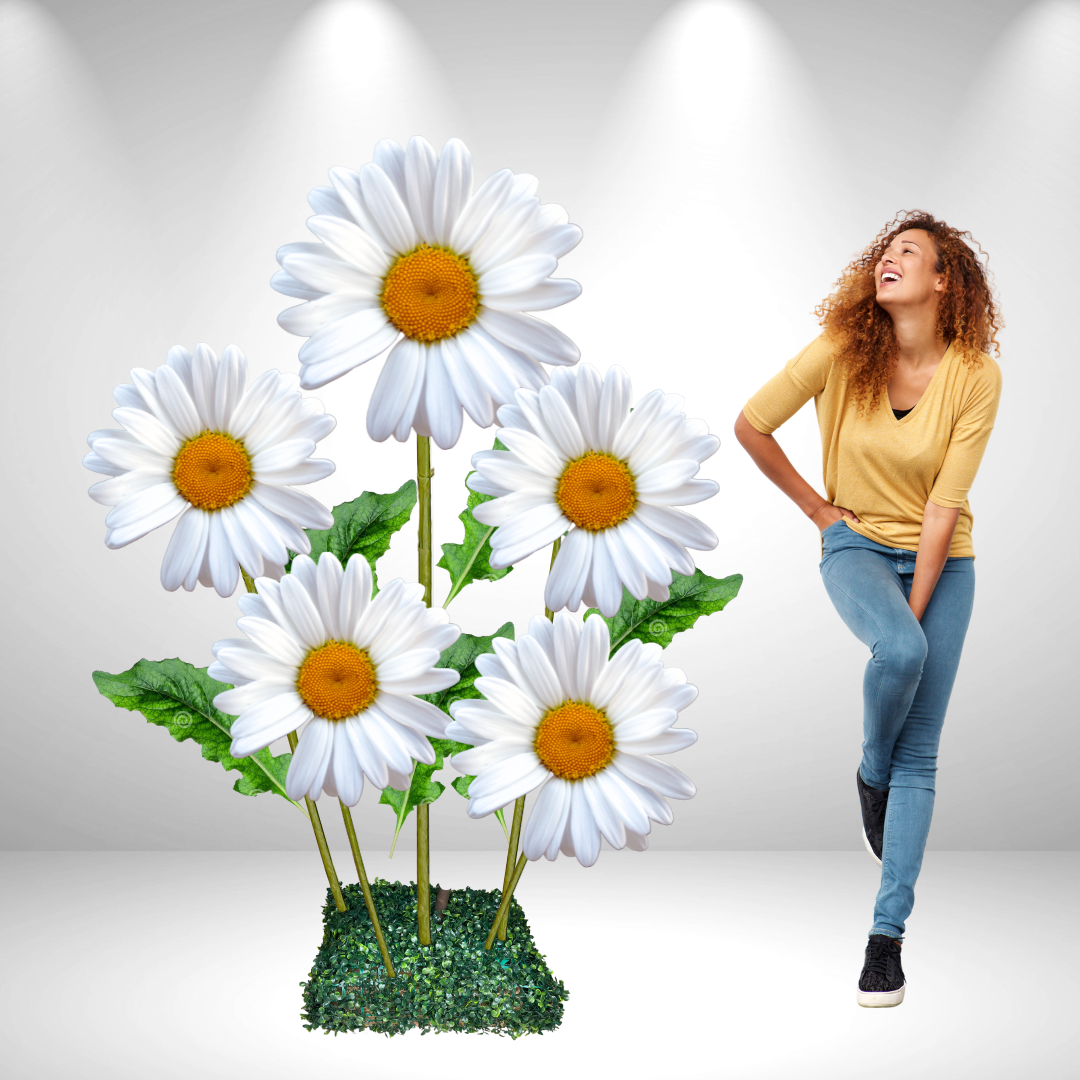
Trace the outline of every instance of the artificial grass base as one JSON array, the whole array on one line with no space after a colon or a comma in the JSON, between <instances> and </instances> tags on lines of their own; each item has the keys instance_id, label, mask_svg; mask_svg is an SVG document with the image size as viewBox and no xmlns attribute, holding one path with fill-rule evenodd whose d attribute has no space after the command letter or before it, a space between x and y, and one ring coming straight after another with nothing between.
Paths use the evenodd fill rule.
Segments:
<instances>
[{"instance_id":1,"label":"artificial grass base","mask_svg":"<svg viewBox=\"0 0 1080 1080\"><path fill-rule=\"evenodd\" d=\"M342 886L347 910L339 913L328 888L324 916L324 937L303 991L305 1029L336 1033L364 1029L391 1036L419 1026L424 1034L430 1031L487 1032L511 1037L554 1030L561 1022L568 990L554 977L534 943L524 913L515 898L511 900L506 940L485 951L484 944L501 898L501 890L452 890L444 912L436 914L437 885L431 888L431 945L420 946L417 935L415 885L377 879L370 887L396 975L393 980L387 975L359 884Z\"/></svg>"}]
</instances>

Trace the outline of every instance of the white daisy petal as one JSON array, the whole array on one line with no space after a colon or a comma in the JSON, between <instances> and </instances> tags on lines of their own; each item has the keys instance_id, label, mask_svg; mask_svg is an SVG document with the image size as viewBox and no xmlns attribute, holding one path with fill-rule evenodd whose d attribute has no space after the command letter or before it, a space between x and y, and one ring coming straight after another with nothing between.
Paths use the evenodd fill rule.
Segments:
<instances>
[{"instance_id":1,"label":"white daisy petal","mask_svg":"<svg viewBox=\"0 0 1080 1080\"><path fill-rule=\"evenodd\" d=\"M538 722L543 712L541 705L525 693L522 689L507 681L486 677L480 677L473 684L486 698L494 703L500 710L525 722L534 723Z\"/></svg>"},{"instance_id":2,"label":"white daisy petal","mask_svg":"<svg viewBox=\"0 0 1080 1080\"><path fill-rule=\"evenodd\" d=\"M169 482L169 474L163 469L138 469L131 471L121 471L116 475L91 486L88 493L96 502L106 506L116 506L125 499L156 485Z\"/></svg>"},{"instance_id":3,"label":"white daisy petal","mask_svg":"<svg viewBox=\"0 0 1080 1080\"><path fill-rule=\"evenodd\" d=\"M333 785L340 800L346 806L355 806L362 794L364 783L364 778L345 726L340 722L334 725L333 737L334 741L332 764Z\"/></svg>"},{"instance_id":4,"label":"white daisy petal","mask_svg":"<svg viewBox=\"0 0 1080 1080\"><path fill-rule=\"evenodd\" d=\"M110 511L106 518L106 525L115 539L108 546L116 548L124 546L173 519L185 509L187 504L170 482L156 484L130 495Z\"/></svg>"},{"instance_id":5,"label":"white daisy petal","mask_svg":"<svg viewBox=\"0 0 1080 1080\"><path fill-rule=\"evenodd\" d=\"M527 290L538 284L548 277L557 268L557 260L551 256L541 255L530 255L511 260L496 266L480 277L478 282L484 304L490 307L493 298L504 297Z\"/></svg>"},{"instance_id":6,"label":"white daisy petal","mask_svg":"<svg viewBox=\"0 0 1080 1080\"><path fill-rule=\"evenodd\" d=\"M477 190L463 208L452 230L448 247L469 255L477 243L487 230L492 220L511 196L515 175L508 169L503 169L489 177Z\"/></svg>"},{"instance_id":7,"label":"white daisy petal","mask_svg":"<svg viewBox=\"0 0 1080 1080\"><path fill-rule=\"evenodd\" d=\"M328 172L336 194L346 209L348 217L354 220L367 235L388 253L395 250L381 229L377 216L371 212L364 198L359 174L350 169L334 168Z\"/></svg>"},{"instance_id":8,"label":"white daisy petal","mask_svg":"<svg viewBox=\"0 0 1080 1080\"><path fill-rule=\"evenodd\" d=\"M317 364L349 352L357 363L372 358L386 349L392 340L396 338L398 331L388 323L387 316L380 305L365 307L328 324L313 334L301 348L298 355L303 365Z\"/></svg>"},{"instance_id":9,"label":"white daisy petal","mask_svg":"<svg viewBox=\"0 0 1080 1080\"><path fill-rule=\"evenodd\" d=\"M547 579L545 587L545 606L553 611L559 611L565 607L575 611L580 604L581 596L579 584L591 566L592 536L583 530L573 529L564 539Z\"/></svg>"},{"instance_id":10,"label":"white daisy petal","mask_svg":"<svg viewBox=\"0 0 1080 1080\"><path fill-rule=\"evenodd\" d=\"M669 764L651 756L634 753L617 752L613 765L629 779L656 792L659 796L685 800L693 797L696 793L696 785L679 770Z\"/></svg>"},{"instance_id":11,"label":"white daisy petal","mask_svg":"<svg viewBox=\"0 0 1080 1080\"><path fill-rule=\"evenodd\" d=\"M182 438L192 438L203 430L202 424L193 400L181 377L172 366L163 365L155 372L155 386L158 397L168 414L173 426Z\"/></svg>"},{"instance_id":12,"label":"white daisy petal","mask_svg":"<svg viewBox=\"0 0 1080 1080\"><path fill-rule=\"evenodd\" d=\"M491 567L498 568L513 564L554 541L566 531L568 524L559 507L546 503L516 516L511 523L498 529L491 538L492 554Z\"/></svg>"},{"instance_id":13,"label":"white daisy petal","mask_svg":"<svg viewBox=\"0 0 1080 1080\"><path fill-rule=\"evenodd\" d=\"M445 738L445 730L447 723L447 716L442 710L428 702L411 695L385 692L379 695L378 702L379 708L389 717L404 726L409 727L423 735L435 738Z\"/></svg>"},{"instance_id":14,"label":"white daisy petal","mask_svg":"<svg viewBox=\"0 0 1080 1080\"><path fill-rule=\"evenodd\" d=\"M571 785L553 776L538 793L525 829L522 844L522 850L527 859L534 860L545 854L555 837L561 839L569 813L571 800Z\"/></svg>"},{"instance_id":15,"label":"white daisy petal","mask_svg":"<svg viewBox=\"0 0 1080 1080\"><path fill-rule=\"evenodd\" d=\"M342 290L285 310L278 315L277 321L282 328L295 335L307 337L313 335L334 321L354 314L364 309L376 306L373 298L360 292Z\"/></svg>"},{"instance_id":16,"label":"white daisy petal","mask_svg":"<svg viewBox=\"0 0 1080 1080\"><path fill-rule=\"evenodd\" d=\"M348 218L348 211L333 187L321 186L311 190L308 195L308 204L316 215Z\"/></svg>"},{"instance_id":17,"label":"white daisy petal","mask_svg":"<svg viewBox=\"0 0 1080 1080\"><path fill-rule=\"evenodd\" d=\"M414 224L395 186L379 166L369 163L361 169L359 175L364 204L379 223L379 229L394 251L403 252L410 250L418 243L419 237Z\"/></svg>"},{"instance_id":18,"label":"white daisy petal","mask_svg":"<svg viewBox=\"0 0 1080 1080\"><path fill-rule=\"evenodd\" d=\"M359 768L375 787L382 789L389 785L389 770L384 759L368 738L363 728L363 714L360 716L348 718L341 723L351 746Z\"/></svg>"},{"instance_id":19,"label":"white daisy petal","mask_svg":"<svg viewBox=\"0 0 1080 1080\"><path fill-rule=\"evenodd\" d=\"M508 804L537 787L549 777L548 770L540 763L532 749L527 750L501 761L480 773L470 786L468 812L470 817L483 817Z\"/></svg>"},{"instance_id":20,"label":"white daisy petal","mask_svg":"<svg viewBox=\"0 0 1080 1080\"><path fill-rule=\"evenodd\" d=\"M441 342L442 357L450 384L465 410L478 426L484 428L490 426L494 419L495 406L478 373L467 360L457 339L449 338Z\"/></svg>"},{"instance_id":21,"label":"white daisy petal","mask_svg":"<svg viewBox=\"0 0 1080 1080\"><path fill-rule=\"evenodd\" d=\"M460 139L450 139L445 145L439 159L435 177L433 193L432 225L435 243L448 244L457 220L471 193L472 185L472 157L465 144Z\"/></svg>"},{"instance_id":22,"label":"white daisy petal","mask_svg":"<svg viewBox=\"0 0 1080 1080\"><path fill-rule=\"evenodd\" d=\"M168 591L174 591L187 581L191 574L192 567L201 565L209 535L209 515L203 511L192 507L183 514L177 524L163 560L160 576L163 587Z\"/></svg>"},{"instance_id":23,"label":"white daisy petal","mask_svg":"<svg viewBox=\"0 0 1080 1080\"><path fill-rule=\"evenodd\" d=\"M113 410L113 417L140 442L158 454L169 458L173 457L180 448L181 440L153 415L145 410L122 407Z\"/></svg>"},{"instance_id":24,"label":"white daisy petal","mask_svg":"<svg viewBox=\"0 0 1080 1080\"><path fill-rule=\"evenodd\" d=\"M485 306L495 310L524 312L548 310L569 303L581 294L581 285L572 279L550 279L528 288L506 294L494 295L485 299Z\"/></svg>"},{"instance_id":25,"label":"white daisy petal","mask_svg":"<svg viewBox=\"0 0 1080 1080\"><path fill-rule=\"evenodd\" d=\"M552 365L572 365L577 363L580 357L580 351L571 339L548 323L529 315L513 311L496 310L489 307L481 311L478 318L479 324L495 339L535 360Z\"/></svg>"},{"instance_id":26,"label":"white daisy petal","mask_svg":"<svg viewBox=\"0 0 1080 1080\"><path fill-rule=\"evenodd\" d=\"M236 757L247 756L267 747L275 741L297 730L311 718L311 712L305 707L301 707L280 717L257 731L253 731L235 738L230 748L230 753Z\"/></svg>"},{"instance_id":27,"label":"white daisy petal","mask_svg":"<svg viewBox=\"0 0 1080 1080\"><path fill-rule=\"evenodd\" d=\"M276 291L284 295L304 300L316 300L325 295L323 291L304 285L287 272L283 270L274 273L270 280L271 287Z\"/></svg>"},{"instance_id":28,"label":"white daisy petal","mask_svg":"<svg viewBox=\"0 0 1080 1080\"><path fill-rule=\"evenodd\" d=\"M344 572L339 600L338 623L344 640L353 640L356 629L370 602L373 589L373 581L370 565L363 555L356 553L350 557Z\"/></svg>"},{"instance_id":29,"label":"white daisy petal","mask_svg":"<svg viewBox=\"0 0 1080 1080\"><path fill-rule=\"evenodd\" d=\"M433 147L421 137L412 137L406 150L404 166L405 198L414 223L422 240L430 244L435 241L435 233L432 221L432 212L434 197L435 178L438 162L438 156Z\"/></svg>"},{"instance_id":30,"label":"white daisy petal","mask_svg":"<svg viewBox=\"0 0 1080 1080\"><path fill-rule=\"evenodd\" d=\"M228 431L232 421L233 413L244 392L247 380L248 364L246 357L235 345L228 345L224 351L218 365L215 381L213 415L215 429L221 431Z\"/></svg>"},{"instance_id":31,"label":"white daisy petal","mask_svg":"<svg viewBox=\"0 0 1080 1080\"><path fill-rule=\"evenodd\" d=\"M317 779L316 798L321 790L321 783L330 759L333 744L332 723L315 716L306 726L300 736L297 747L292 756L286 778L286 792L292 800L299 800L306 796L311 797L311 791Z\"/></svg>"},{"instance_id":32,"label":"white daisy petal","mask_svg":"<svg viewBox=\"0 0 1080 1080\"><path fill-rule=\"evenodd\" d=\"M425 408L435 442L442 449L448 449L456 444L462 428L462 409L443 359L443 350L440 343L436 342L428 348L424 390Z\"/></svg>"},{"instance_id":33,"label":"white daisy petal","mask_svg":"<svg viewBox=\"0 0 1080 1080\"><path fill-rule=\"evenodd\" d=\"M643 575L649 582L657 583L666 589L672 582L671 570L664 556L663 550L649 531L638 524L633 516L609 532L618 537L631 561L640 568Z\"/></svg>"},{"instance_id":34,"label":"white daisy petal","mask_svg":"<svg viewBox=\"0 0 1080 1080\"><path fill-rule=\"evenodd\" d=\"M577 783L572 786L572 800L569 826L575 855L583 866L593 866L600 853L600 834L585 789L581 783Z\"/></svg>"},{"instance_id":35,"label":"white daisy petal","mask_svg":"<svg viewBox=\"0 0 1080 1080\"><path fill-rule=\"evenodd\" d=\"M250 576L261 576L263 571L263 560L262 553L251 534L238 519L235 507L231 506L217 511L213 516L220 524L228 543L228 547L234 558ZM231 590L226 595L231 595Z\"/></svg>"},{"instance_id":36,"label":"white daisy petal","mask_svg":"<svg viewBox=\"0 0 1080 1080\"><path fill-rule=\"evenodd\" d=\"M391 263L386 253L371 237L355 224L338 216L316 216L307 221L308 228L341 260L351 266L371 280L376 297L379 291L379 282Z\"/></svg>"},{"instance_id":37,"label":"white daisy petal","mask_svg":"<svg viewBox=\"0 0 1080 1080\"><path fill-rule=\"evenodd\" d=\"M718 537L708 526L686 513L673 508L640 503L635 511L634 517L651 531L684 546L698 550L712 550L718 545Z\"/></svg>"},{"instance_id":38,"label":"white daisy petal","mask_svg":"<svg viewBox=\"0 0 1080 1080\"><path fill-rule=\"evenodd\" d=\"M406 338L400 341L387 358L372 394L367 415L367 432L375 442L382 442L391 434L410 405L414 411L423 386L426 357L424 348L420 343Z\"/></svg>"},{"instance_id":39,"label":"white daisy petal","mask_svg":"<svg viewBox=\"0 0 1080 1080\"><path fill-rule=\"evenodd\" d=\"M303 528L326 529L333 525L333 516L324 506L308 494L289 487L267 484L256 481L251 488L252 499L274 513L291 519Z\"/></svg>"},{"instance_id":40,"label":"white daisy petal","mask_svg":"<svg viewBox=\"0 0 1080 1080\"><path fill-rule=\"evenodd\" d=\"M613 848L620 849L625 846L625 823L620 812L629 801L625 796L625 791L610 782L601 790L600 785L601 775L587 777L579 782L593 818L601 834ZM645 813L640 813L643 824L647 826L647 819Z\"/></svg>"},{"instance_id":41,"label":"white daisy petal","mask_svg":"<svg viewBox=\"0 0 1080 1080\"><path fill-rule=\"evenodd\" d=\"M668 461L653 469L636 477L636 487L640 496L657 495L679 487L691 479L700 467L700 463L692 460Z\"/></svg>"}]
</instances>

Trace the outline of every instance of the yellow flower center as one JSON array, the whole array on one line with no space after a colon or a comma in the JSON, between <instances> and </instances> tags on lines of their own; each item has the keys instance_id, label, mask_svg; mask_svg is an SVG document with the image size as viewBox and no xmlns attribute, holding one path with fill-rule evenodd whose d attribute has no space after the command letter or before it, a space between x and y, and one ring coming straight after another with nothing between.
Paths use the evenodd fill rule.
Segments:
<instances>
[{"instance_id":1,"label":"yellow flower center","mask_svg":"<svg viewBox=\"0 0 1080 1080\"><path fill-rule=\"evenodd\" d=\"M603 711L583 702L568 700L546 713L539 723L534 740L534 749L541 762L555 775L566 780L579 780L601 771L608 766L614 757L615 745L612 726Z\"/></svg>"},{"instance_id":2,"label":"yellow flower center","mask_svg":"<svg viewBox=\"0 0 1080 1080\"><path fill-rule=\"evenodd\" d=\"M454 336L470 325L477 316L480 300L477 278L467 259L446 248L422 244L394 260L384 279L380 300L388 319L408 337L415 340L430 342Z\"/></svg>"},{"instance_id":3,"label":"yellow flower center","mask_svg":"<svg viewBox=\"0 0 1080 1080\"><path fill-rule=\"evenodd\" d=\"M619 524L632 514L637 504L636 490L633 476L626 463L606 453L589 451L585 455L570 462L560 476L556 491L556 499L567 518L580 528L592 531L601 531Z\"/></svg>"},{"instance_id":4,"label":"yellow flower center","mask_svg":"<svg viewBox=\"0 0 1080 1080\"><path fill-rule=\"evenodd\" d=\"M357 714L368 708L377 697L378 687L375 668L366 652L351 643L332 640L311 650L300 666L296 684L298 692L305 703L316 715L329 720L340 720Z\"/></svg>"},{"instance_id":5,"label":"yellow flower center","mask_svg":"<svg viewBox=\"0 0 1080 1080\"><path fill-rule=\"evenodd\" d=\"M201 510L214 511L232 505L243 498L250 490L254 479L250 456L242 442L220 432L206 431L184 442L174 460L172 478L177 490L190 503Z\"/></svg>"}]
</instances>

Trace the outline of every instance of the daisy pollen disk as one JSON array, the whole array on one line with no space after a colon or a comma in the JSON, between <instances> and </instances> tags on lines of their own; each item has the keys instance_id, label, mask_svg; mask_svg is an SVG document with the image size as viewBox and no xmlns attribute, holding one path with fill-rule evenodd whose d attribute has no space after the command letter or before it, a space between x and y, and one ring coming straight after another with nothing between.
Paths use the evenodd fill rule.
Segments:
<instances>
[{"instance_id":1,"label":"daisy pollen disk","mask_svg":"<svg viewBox=\"0 0 1080 1080\"><path fill-rule=\"evenodd\" d=\"M106 546L120 548L180 516L163 561L160 580L167 590L194 589L196 582L213 586L222 597L235 591L240 566L252 577L280 577L291 551L306 553L312 549L304 528L330 528L334 518L318 501L290 485L313 483L335 471L332 461L311 458L317 444L337 424L317 400L300 395L297 377L269 370L247 387L247 360L237 347L229 345L220 358L202 343L192 353L175 346L158 370L134 369L131 383L116 387L114 418L125 428L95 431L87 438L92 451L82 459L87 468L111 477L90 487L91 498L113 508L107 516Z\"/></svg>"},{"instance_id":2,"label":"daisy pollen disk","mask_svg":"<svg viewBox=\"0 0 1080 1080\"><path fill-rule=\"evenodd\" d=\"M600 616L592 615L584 622L562 611L552 623L539 616L532 619L528 635L516 641L494 638L495 652L475 659L482 676L474 683L484 699L455 701L449 708L454 720L446 729L446 737L474 745L451 758L455 769L475 776L469 790L468 815L480 818L541 787L524 833L523 850L528 859L555 859L560 851L590 867L599 856L601 836L616 848L645 849L653 821L668 825L674 819L666 798L689 799L697 789L683 773L656 757L679 750L697 741L693 730L673 727L679 712L695 699L697 692L680 670L663 667L660 645L631 640L609 660L609 628Z\"/></svg>"},{"instance_id":3,"label":"daisy pollen disk","mask_svg":"<svg viewBox=\"0 0 1080 1080\"><path fill-rule=\"evenodd\" d=\"M456 670L434 667L441 654L461 633L442 609L425 607L422 586L393 580L373 598L371 569L363 555L353 554L345 570L332 553L323 553L317 564L305 554L294 559L291 572L280 581L259 578L256 593L237 598L243 616L236 624L248 637L216 642L209 675L234 687L214 697L215 707L237 716L231 728L233 757L248 756L304 725L286 777L286 791L291 799L318 798L324 791L352 807L360 799L366 777L379 788L407 789L414 760L432 764L436 754L427 736L443 738L447 719L441 710L415 696L446 689L459 679Z\"/></svg>"},{"instance_id":4,"label":"daisy pollen disk","mask_svg":"<svg viewBox=\"0 0 1080 1080\"><path fill-rule=\"evenodd\" d=\"M310 339L299 349L302 388L313 390L390 349L370 402L366 425L373 440L406 439L413 430L447 449L459 440L464 410L481 427L491 426L497 406L509 402L518 387L540 388L549 381L544 365L574 365L581 355L572 341L550 324L527 313L559 307L580 295L578 282L551 277L561 257L577 245L582 235L560 206L539 202L536 178L505 169L492 175L473 193L472 155L460 140L451 139L439 155L423 138L413 138L406 149L388 139L375 146L374 159L357 172L339 168L330 170L331 186L315 188L307 200L316 214L306 223L319 242L286 244L276 253L282 268L270 281L275 290L306 302L281 312L278 321L286 331Z\"/></svg>"},{"instance_id":5,"label":"daisy pollen disk","mask_svg":"<svg viewBox=\"0 0 1080 1080\"><path fill-rule=\"evenodd\" d=\"M491 538L491 566L505 568L566 534L547 580L544 602L550 610L577 610L583 602L611 618L621 606L624 586L635 599L668 600L673 570L684 575L694 574L695 564L687 549L710 550L718 545L715 533L696 518L675 507L707 500L720 489L715 481L695 478L702 462L720 446L701 421L688 419L681 409L682 399L657 390L645 396L631 410L631 381L620 367L612 367L603 378L589 365L555 371L548 387L517 390L514 403L500 407L498 437L508 450L486 450L473 455L468 487L495 498L473 509L476 520L496 528Z\"/></svg>"}]
</instances>

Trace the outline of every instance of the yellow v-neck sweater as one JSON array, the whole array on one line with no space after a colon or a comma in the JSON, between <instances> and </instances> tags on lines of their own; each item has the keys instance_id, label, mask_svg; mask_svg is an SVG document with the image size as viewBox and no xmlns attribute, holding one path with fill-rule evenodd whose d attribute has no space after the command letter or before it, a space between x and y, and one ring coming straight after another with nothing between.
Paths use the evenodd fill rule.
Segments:
<instances>
[{"instance_id":1,"label":"yellow v-neck sweater","mask_svg":"<svg viewBox=\"0 0 1080 1080\"><path fill-rule=\"evenodd\" d=\"M925 503L929 499L943 508L960 508L949 556L974 556L970 531L973 519L967 498L994 424L1001 391L1001 371L995 360L983 353L981 366L972 368L950 345L917 405L899 421L895 418L886 393L882 393L874 410L857 417L845 365L840 361L836 339L824 333L805 348L749 399L743 410L748 421L760 432L770 435L813 396L822 440L823 470L827 500L855 512L859 523L844 519L847 526L879 544L914 551L918 549Z\"/></svg>"}]
</instances>

